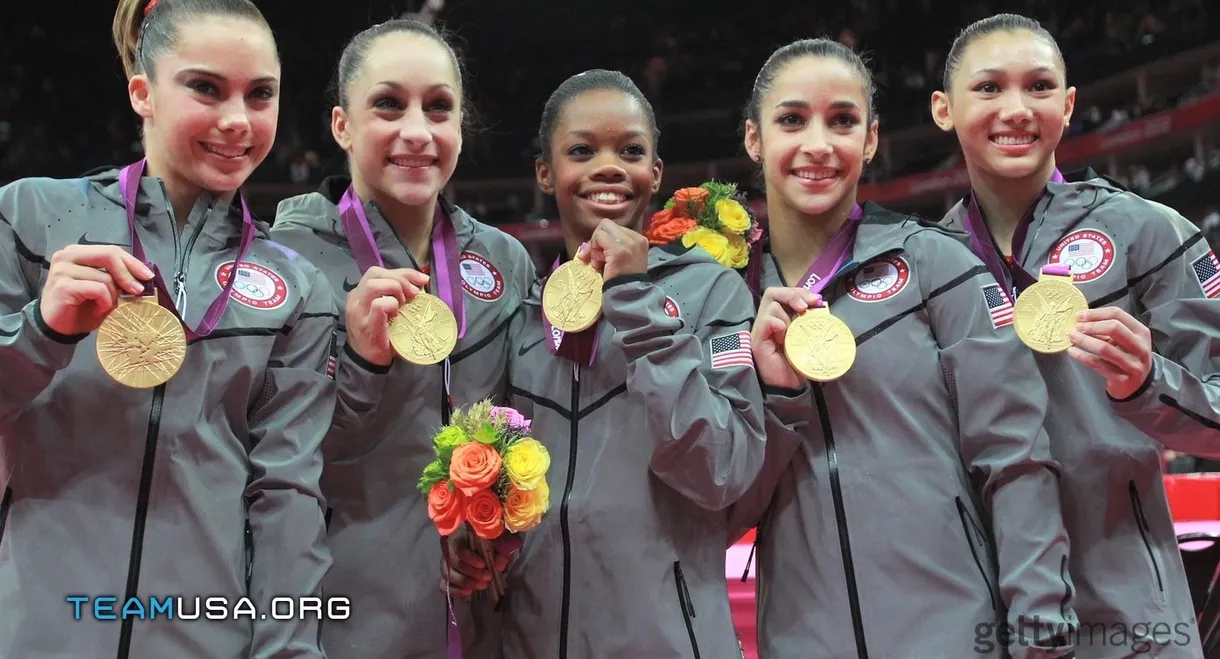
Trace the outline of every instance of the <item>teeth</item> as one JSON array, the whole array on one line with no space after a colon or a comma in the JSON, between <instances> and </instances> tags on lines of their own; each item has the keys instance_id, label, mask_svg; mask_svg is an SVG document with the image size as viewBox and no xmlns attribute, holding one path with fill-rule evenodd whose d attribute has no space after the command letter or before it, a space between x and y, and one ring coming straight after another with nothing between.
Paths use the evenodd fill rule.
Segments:
<instances>
[{"instance_id":1,"label":"teeth","mask_svg":"<svg viewBox=\"0 0 1220 659\"><path fill-rule=\"evenodd\" d=\"M1025 145L1033 143L1038 138L1034 135L1028 134L1018 136L998 135L993 137L992 141L999 145Z\"/></svg>"},{"instance_id":2,"label":"teeth","mask_svg":"<svg viewBox=\"0 0 1220 659\"><path fill-rule=\"evenodd\" d=\"M204 149L216 155L229 158L236 158L244 156L250 150L246 147L235 147L203 143Z\"/></svg>"},{"instance_id":3,"label":"teeth","mask_svg":"<svg viewBox=\"0 0 1220 659\"><path fill-rule=\"evenodd\" d=\"M587 198L593 201L603 203L620 203L626 201L626 196L618 193L608 192L599 192L587 196Z\"/></svg>"},{"instance_id":4,"label":"teeth","mask_svg":"<svg viewBox=\"0 0 1220 659\"><path fill-rule=\"evenodd\" d=\"M432 158L424 157L392 157L389 161L393 164L400 167L427 167L432 164L433 160Z\"/></svg>"},{"instance_id":5,"label":"teeth","mask_svg":"<svg viewBox=\"0 0 1220 659\"><path fill-rule=\"evenodd\" d=\"M825 169L821 170L812 171L804 170L798 170L794 171L794 175L798 178L815 181L833 178L835 175L835 170L831 169Z\"/></svg>"}]
</instances>

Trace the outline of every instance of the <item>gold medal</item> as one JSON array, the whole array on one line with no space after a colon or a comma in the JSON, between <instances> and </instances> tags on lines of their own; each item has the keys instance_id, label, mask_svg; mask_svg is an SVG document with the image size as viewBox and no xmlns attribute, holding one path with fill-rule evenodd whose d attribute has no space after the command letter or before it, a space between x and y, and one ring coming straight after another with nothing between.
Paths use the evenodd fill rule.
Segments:
<instances>
[{"instance_id":1,"label":"gold medal","mask_svg":"<svg viewBox=\"0 0 1220 659\"><path fill-rule=\"evenodd\" d=\"M856 354L856 341L851 329L841 320L832 315L826 306L811 309L793 320L786 331L784 346L785 355L793 369L811 381L820 382L834 381L848 372L853 365Z\"/></svg>"},{"instance_id":2,"label":"gold medal","mask_svg":"<svg viewBox=\"0 0 1220 659\"><path fill-rule=\"evenodd\" d=\"M578 260L571 260L555 269L548 279L542 297L542 306L544 314L553 327L567 333L580 332L594 325L601 316L603 277L592 267Z\"/></svg>"},{"instance_id":3,"label":"gold medal","mask_svg":"<svg viewBox=\"0 0 1220 659\"><path fill-rule=\"evenodd\" d=\"M1019 338L1030 348L1041 353L1058 353L1066 350L1071 346L1070 333L1075 331L1078 315L1089 308L1087 300L1074 284L1071 276L1052 275L1043 273L1038 281L1020 294L1014 306L1014 326Z\"/></svg>"},{"instance_id":4,"label":"gold medal","mask_svg":"<svg viewBox=\"0 0 1220 659\"><path fill-rule=\"evenodd\" d=\"M137 389L147 389L165 383L176 374L184 362L187 343L185 330L176 316L158 303L155 295L121 299L118 304L107 316L98 330L96 349L99 361L105 372L118 383Z\"/></svg>"},{"instance_id":5,"label":"gold medal","mask_svg":"<svg viewBox=\"0 0 1220 659\"><path fill-rule=\"evenodd\" d=\"M450 355L456 345L458 331L456 319L451 309L440 298L420 291L413 300L401 306L397 315L390 323L390 342L395 351L402 359L417 365L432 365L440 362Z\"/></svg>"}]
</instances>

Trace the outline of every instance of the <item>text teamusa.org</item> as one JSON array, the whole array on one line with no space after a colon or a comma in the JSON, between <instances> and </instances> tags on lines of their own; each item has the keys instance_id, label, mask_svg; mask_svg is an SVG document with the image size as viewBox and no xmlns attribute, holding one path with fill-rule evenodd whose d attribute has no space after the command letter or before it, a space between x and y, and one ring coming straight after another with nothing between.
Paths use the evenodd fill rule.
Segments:
<instances>
[{"instance_id":1,"label":"text teamusa.org","mask_svg":"<svg viewBox=\"0 0 1220 659\"><path fill-rule=\"evenodd\" d=\"M260 609L248 598L234 599L223 597L195 597L173 596L122 599L114 596L68 595L66 600L74 620L90 619L104 621L132 619L139 620L175 619L180 620L232 620L239 619L264 620L346 620L350 615L350 601L343 597L322 598L316 597L276 597L265 607Z\"/></svg>"}]
</instances>

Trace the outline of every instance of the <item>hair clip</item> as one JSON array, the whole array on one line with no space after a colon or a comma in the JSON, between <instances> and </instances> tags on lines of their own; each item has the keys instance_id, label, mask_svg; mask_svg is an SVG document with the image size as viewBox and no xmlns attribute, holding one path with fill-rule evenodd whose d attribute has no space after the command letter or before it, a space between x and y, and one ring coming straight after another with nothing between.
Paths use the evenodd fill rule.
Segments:
<instances>
[{"instance_id":1,"label":"hair clip","mask_svg":"<svg viewBox=\"0 0 1220 659\"><path fill-rule=\"evenodd\" d=\"M146 18L157 4L158 4L159 0L150 0L144 10L144 15Z\"/></svg>"}]
</instances>

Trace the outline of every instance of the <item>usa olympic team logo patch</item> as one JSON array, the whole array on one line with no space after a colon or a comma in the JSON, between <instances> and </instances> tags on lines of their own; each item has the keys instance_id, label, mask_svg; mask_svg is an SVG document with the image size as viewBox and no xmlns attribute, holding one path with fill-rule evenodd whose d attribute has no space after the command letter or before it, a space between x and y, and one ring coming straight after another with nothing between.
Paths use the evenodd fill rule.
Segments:
<instances>
[{"instance_id":1,"label":"usa olympic team logo patch","mask_svg":"<svg viewBox=\"0 0 1220 659\"><path fill-rule=\"evenodd\" d=\"M471 252L462 252L460 259L459 268L464 290L469 294L481 300L488 301L494 301L503 295L505 286L503 277L489 260L478 254Z\"/></svg>"},{"instance_id":2,"label":"usa olympic team logo patch","mask_svg":"<svg viewBox=\"0 0 1220 659\"><path fill-rule=\"evenodd\" d=\"M281 307L286 303L288 295L287 287L283 278L271 270L259 264L243 261L236 269L236 276L230 298L248 307L261 310L271 310ZM234 261L220 265L216 272L216 283L223 291L234 271Z\"/></svg>"},{"instance_id":3,"label":"usa olympic team logo patch","mask_svg":"<svg viewBox=\"0 0 1220 659\"><path fill-rule=\"evenodd\" d=\"M1058 242L1049 256L1049 263L1053 265L1066 265L1070 266L1074 282L1078 283L1096 280L1108 272L1114 264L1115 253L1113 240L1101 231L1090 229L1073 231Z\"/></svg>"},{"instance_id":4,"label":"usa olympic team logo patch","mask_svg":"<svg viewBox=\"0 0 1220 659\"><path fill-rule=\"evenodd\" d=\"M679 319L680 317L680 310L676 302L673 298L667 296L664 305L664 311L666 315L672 318Z\"/></svg>"},{"instance_id":5,"label":"usa olympic team logo patch","mask_svg":"<svg viewBox=\"0 0 1220 659\"><path fill-rule=\"evenodd\" d=\"M909 264L900 256L895 255L878 259L857 270L852 279L847 284L847 293L856 300L872 303L889 299L902 291L910 280Z\"/></svg>"}]
</instances>

